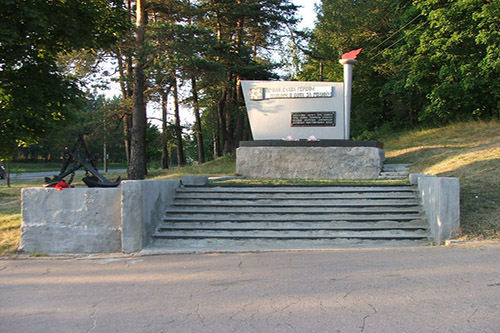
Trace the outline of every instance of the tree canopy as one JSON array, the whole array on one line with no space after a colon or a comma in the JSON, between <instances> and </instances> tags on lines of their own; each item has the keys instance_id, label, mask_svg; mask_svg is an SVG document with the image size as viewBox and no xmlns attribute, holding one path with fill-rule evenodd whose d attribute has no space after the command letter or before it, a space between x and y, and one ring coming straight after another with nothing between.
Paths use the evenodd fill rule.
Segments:
<instances>
[{"instance_id":1,"label":"tree canopy","mask_svg":"<svg viewBox=\"0 0 500 333\"><path fill-rule=\"evenodd\" d=\"M376 138L377 131L447 123L458 120L500 117L500 2L484 0L322 0L318 6L317 26L308 33L296 31L296 6L289 0L92 0L28 1L0 0L0 141L0 158L11 156L17 147L37 142L53 131L60 131L65 121L91 114L99 124L113 123L113 140L122 142L129 167L129 178L143 178L147 172L146 165L151 156L161 156L162 167L167 168L169 160L181 166L188 160L198 159L199 163L217 156L234 153L241 140L252 139L239 84L240 80L280 79L274 70L282 64L291 70L285 74L286 79L342 81L342 66L337 62L343 52L363 47L354 70L351 134L360 139ZM59 66L62 54L67 64L84 53L81 62L92 63L105 53L111 71L118 73L122 96L119 100L94 102L94 97L82 93L85 87L76 74L75 66ZM161 137L148 120L146 110L150 102L161 104L162 116ZM181 107L192 109L195 121L188 129L179 112ZM113 109L112 122L107 115L96 116ZM281 64L272 57L278 52L282 57ZM158 147L151 146L151 142L160 142ZM309 40L307 47L299 41Z\"/></svg>"},{"instance_id":2,"label":"tree canopy","mask_svg":"<svg viewBox=\"0 0 500 333\"><path fill-rule=\"evenodd\" d=\"M309 46L310 51L299 78L310 80L320 79L319 69L321 63L326 69L324 74L325 80L341 80L341 69L336 63L343 52L362 47L363 51L354 70L352 133L356 136L370 135L381 128L409 128L421 125L442 124L458 120L483 119L500 116L499 76L500 6L499 1L467 0L447 1L425 0L323 0L319 8L318 23L313 32Z\"/></svg>"},{"instance_id":3,"label":"tree canopy","mask_svg":"<svg viewBox=\"0 0 500 333\"><path fill-rule=\"evenodd\" d=\"M32 0L28 1L0 0L0 75L0 148L0 157L5 158L11 156L17 147L36 142L50 131L55 124L69 118L72 110L80 104L81 90L77 82L71 79L57 67L57 59L60 54L82 49L95 50L109 45L117 40L119 33L127 28L121 1L106 1L102 0L82 1L75 0L55 1Z\"/></svg>"}]
</instances>

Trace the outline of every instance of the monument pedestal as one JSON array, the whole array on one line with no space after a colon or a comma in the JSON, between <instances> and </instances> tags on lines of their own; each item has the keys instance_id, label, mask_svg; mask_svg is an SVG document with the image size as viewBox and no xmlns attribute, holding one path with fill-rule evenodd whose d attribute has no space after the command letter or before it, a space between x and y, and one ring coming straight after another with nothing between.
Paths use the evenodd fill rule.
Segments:
<instances>
[{"instance_id":1,"label":"monument pedestal","mask_svg":"<svg viewBox=\"0 0 500 333\"><path fill-rule=\"evenodd\" d=\"M257 141L242 141L236 153L236 163L237 173L252 178L323 179L353 180L358 179L377 179L382 169L385 156L382 143L375 141L358 141L336 140L308 141L257 140Z\"/></svg>"}]
</instances>

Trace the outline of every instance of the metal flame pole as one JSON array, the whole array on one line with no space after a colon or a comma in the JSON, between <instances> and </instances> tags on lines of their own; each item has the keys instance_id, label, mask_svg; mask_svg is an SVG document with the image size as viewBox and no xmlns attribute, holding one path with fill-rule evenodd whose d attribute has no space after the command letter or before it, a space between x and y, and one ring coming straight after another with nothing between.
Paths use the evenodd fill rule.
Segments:
<instances>
[{"instance_id":1,"label":"metal flame pole","mask_svg":"<svg viewBox=\"0 0 500 333\"><path fill-rule=\"evenodd\" d=\"M342 59L338 61L343 65L344 69L344 139L349 141L350 137L350 125L351 103L352 81L352 65L358 62L354 59Z\"/></svg>"}]
</instances>

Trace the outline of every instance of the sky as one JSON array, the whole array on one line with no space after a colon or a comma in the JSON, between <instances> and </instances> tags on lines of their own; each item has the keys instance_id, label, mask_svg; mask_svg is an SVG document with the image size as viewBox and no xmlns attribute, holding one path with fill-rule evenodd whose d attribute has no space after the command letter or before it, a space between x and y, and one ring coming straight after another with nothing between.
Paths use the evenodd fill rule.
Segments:
<instances>
[{"instance_id":1,"label":"sky","mask_svg":"<svg viewBox=\"0 0 500 333\"><path fill-rule=\"evenodd\" d=\"M296 5L301 6L303 7L298 9L298 17L302 17L302 21L299 25L298 27L302 29L303 28L313 28L316 17L316 14L314 10L314 6L315 4L319 4L320 0L295 0L291 1Z\"/></svg>"}]
</instances>

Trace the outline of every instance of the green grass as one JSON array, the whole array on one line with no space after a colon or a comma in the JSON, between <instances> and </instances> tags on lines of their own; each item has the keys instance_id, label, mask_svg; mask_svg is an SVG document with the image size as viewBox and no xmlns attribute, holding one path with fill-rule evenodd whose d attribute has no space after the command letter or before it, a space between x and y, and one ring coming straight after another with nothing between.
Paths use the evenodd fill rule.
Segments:
<instances>
[{"instance_id":1,"label":"green grass","mask_svg":"<svg viewBox=\"0 0 500 333\"><path fill-rule=\"evenodd\" d=\"M0 201L0 257L11 254L15 252L19 244L20 232L21 219L20 208L20 200L16 199L14 200L4 201Z\"/></svg>"},{"instance_id":2,"label":"green grass","mask_svg":"<svg viewBox=\"0 0 500 333\"><path fill-rule=\"evenodd\" d=\"M180 179L184 175L198 175L200 174L212 176L217 176L236 175L236 167L235 163L236 159L234 155L227 155L229 156L221 157L197 166L188 166L180 168L173 168L164 170L160 169L153 170L149 170L148 175L148 179Z\"/></svg>"},{"instance_id":3,"label":"green grass","mask_svg":"<svg viewBox=\"0 0 500 333\"><path fill-rule=\"evenodd\" d=\"M461 217L462 237L470 239L481 238L479 239L500 238L500 122L495 120L490 122L474 122L458 123L445 127L411 132L403 134L396 138L385 140L386 155L389 163L411 163L411 172L431 174L443 177L456 177L460 178L461 196Z\"/></svg>"}]
</instances>

